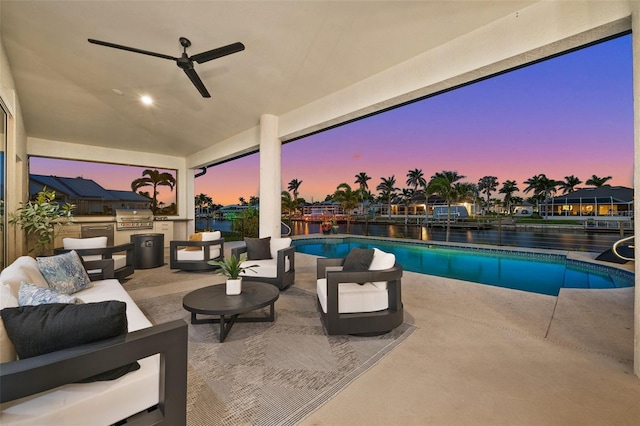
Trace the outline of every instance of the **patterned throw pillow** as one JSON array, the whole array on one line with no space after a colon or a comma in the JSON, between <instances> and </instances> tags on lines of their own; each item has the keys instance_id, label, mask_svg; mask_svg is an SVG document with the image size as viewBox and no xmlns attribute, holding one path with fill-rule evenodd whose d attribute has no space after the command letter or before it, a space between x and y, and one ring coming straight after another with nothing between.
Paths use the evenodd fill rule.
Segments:
<instances>
[{"instance_id":1,"label":"patterned throw pillow","mask_svg":"<svg viewBox=\"0 0 640 426\"><path fill-rule=\"evenodd\" d=\"M72 251L59 255L37 258L37 263L42 274L48 282L50 289L65 294L72 294L86 288L93 287L80 258L76 252Z\"/></svg>"},{"instance_id":2,"label":"patterned throw pillow","mask_svg":"<svg viewBox=\"0 0 640 426\"><path fill-rule=\"evenodd\" d=\"M79 304L84 302L81 299L56 292L52 290L44 288L28 283L22 282L19 289L18 298L19 306L47 304L54 303L64 303Z\"/></svg>"}]
</instances>

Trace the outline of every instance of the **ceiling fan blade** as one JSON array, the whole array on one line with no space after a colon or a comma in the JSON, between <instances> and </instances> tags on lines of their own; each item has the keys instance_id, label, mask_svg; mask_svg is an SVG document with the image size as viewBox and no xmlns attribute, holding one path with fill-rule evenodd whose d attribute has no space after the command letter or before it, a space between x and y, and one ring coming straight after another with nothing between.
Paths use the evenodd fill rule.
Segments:
<instances>
[{"instance_id":1,"label":"ceiling fan blade","mask_svg":"<svg viewBox=\"0 0 640 426\"><path fill-rule=\"evenodd\" d=\"M210 98L211 96L204 85L194 69L192 67L187 69L183 69L185 73L189 78L194 85L198 90L202 96L206 98Z\"/></svg>"},{"instance_id":2,"label":"ceiling fan blade","mask_svg":"<svg viewBox=\"0 0 640 426\"><path fill-rule=\"evenodd\" d=\"M241 42L237 42L232 44L211 50L194 55L189 58L200 64L211 60L242 51L246 48Z\"/></svg>"},{"instance_id":3,"label":"ceiling fan blade","mask_svg":"<svg viewBox=\"0 0 640 426\"><path fill-rule=\"evenodd\" d=\"M97 40L93 39L87 39L90 43L104 46L119 49L128 51L152 56L176 61L178 58L163 54L144 50L139 49L107 42Z\"/></svg>"}]
</instances>

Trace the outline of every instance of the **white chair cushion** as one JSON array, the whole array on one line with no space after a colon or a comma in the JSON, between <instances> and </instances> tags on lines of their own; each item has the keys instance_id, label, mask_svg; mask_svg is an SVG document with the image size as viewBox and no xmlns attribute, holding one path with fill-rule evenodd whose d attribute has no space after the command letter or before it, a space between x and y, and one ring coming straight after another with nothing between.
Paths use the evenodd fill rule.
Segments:
<instances>
[{"instance_id":1,"label":"white chair cushion","mask_svg":"<svg viewBox=\"0 0 640 426\"><path fill-rule=\"evenodd\" d=\"M355 283L340 283L338 286L338 313L345 313L372 312L383 310L388 308L388 294L386 289L381 289L371 283L366 283L362 285ZM323 278L317 280L317 293L323 312L327 313L327 280Z\"/></svg>"},{"instance_id":2,"label":"white chair cushion","mask_svg":"<svg viewBox=\"0 0 640 426\"><path fill-rule=\"evenodd\" d=\"M383 270L391 268L395 265L395 255L391 253L387 253L380 250L374 247L374 256L371 265L369 266L369 270ZM381 281L379 282L372 282L371 284L382 290L387 290L387 281Z\"/></svg>"},{"instance_id":3,"label":"white chair cushion","mask_svg":"<svg viewBox=\"0 0 640 426\"><path fill-rule=\"evenodd\" d=\"M286 248L290 247L292 239L290 238L271 238L270 243L270 250L272 258L277 258L277 255L278 251Z\"/></svg>"},{"instance_id":4,"label":"white chair cushion","mask_svg":"<svg viewBox=\"0 0 640 426\"><path fill-rule=\"evenodd\" d=\"M212 231L210 232L202 232L201 235L201 240L204 241L213 241L221 239L221 232L219 231Z\"/></svg>"},{"instance_id":5,"label":"white chair cushion","mask_svg":"<svg viewBox=\"0 0 640 426\"><path fill-rule=\"evenodd\" d=\"M64 249L82 249L99 248L103 248L107 247L107 237L103 236L102 237L82 238L63 238L63 245Z\"/></svg>"},{"instance_id":6,"label":"white chair cushion","mask_svg":"<svg viewBox=\"0 0 640 426\"><path fill-rule=\"evenodd\" d=\"M258 265L250 270L244 271L246 272L240 275L244 276L251 277L256 277L277 278L277 261L274 259L265 259L263 260L249 260L241 263L241 267L245 267L253 265Z\"/></svg>"},{"instance_id":7,"label":"white chair cushion","mask_svg":"<svg viewBox=\"0 0 640 426\"><path fill-rule=\"evenodd\" d=\"M201 261L205 260L204 257L204 249L197 251L183 249L177 250L176 255L178 261ZM218 258L220 255L220 245L210 246L210 258L206 260Z\"/></svg>"},{"instance_id":8,"label":"white chair cushion","mask_svg":"<svg viewBox=\"0 0 640 426\"><path fill-rule=\"evenodd\" d=\"M126 267L126 255L120 254L113 254L112 258L114 262L114 271L117 271L118 269ZM84 261L99 260L103 257L99 255L91 255L89 256L84 256L82 257ZM98 269L94 269L90 270L86 270L88 274L98 273L101 271Z\"/></svg>"}]
</instances>

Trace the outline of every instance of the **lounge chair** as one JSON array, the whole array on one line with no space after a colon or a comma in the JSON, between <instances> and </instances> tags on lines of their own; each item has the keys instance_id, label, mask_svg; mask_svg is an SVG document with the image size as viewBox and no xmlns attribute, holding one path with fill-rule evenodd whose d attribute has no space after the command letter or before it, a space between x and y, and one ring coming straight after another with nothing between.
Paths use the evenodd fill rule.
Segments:
<instances>
[{"instance_id":1,"label":"lounge chair","mask_svg":"<svg viewBox=\"0 0 640 426\"><path fill-rule=\"evenodd\" d=\"M369 266L359 271L342 271L346 258L318 258L317 263L317 300L319 309L327 334L332 335L350 334L365 335L374 335L387 333L403 323L403 306L401 298L401 279L403 272L403 267L395 262L395 255L374 249L373 259Z\"/></svg>"}]
</instances>

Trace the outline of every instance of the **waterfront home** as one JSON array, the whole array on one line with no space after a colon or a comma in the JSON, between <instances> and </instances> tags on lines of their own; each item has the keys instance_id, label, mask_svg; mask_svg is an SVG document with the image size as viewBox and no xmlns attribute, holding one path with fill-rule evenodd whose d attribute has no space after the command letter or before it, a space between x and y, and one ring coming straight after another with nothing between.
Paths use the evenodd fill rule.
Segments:
<instances>
[{"instance_id":1,"label":"waterfront home","mask_svg":"<svg viewBox=\"0 0 640 426\"><path fill-rule=\"evenodd\" d=\"M573 219L593 219L604 220L608 218L618 220L631 220L633 213L634 192L633 188L618 186L606 186L594 188L583 188L560 196L554 197L546 203L540 206L542 212L548 211L550 216L558 216L569 217Z\"/></svg>"}]
</instances>

